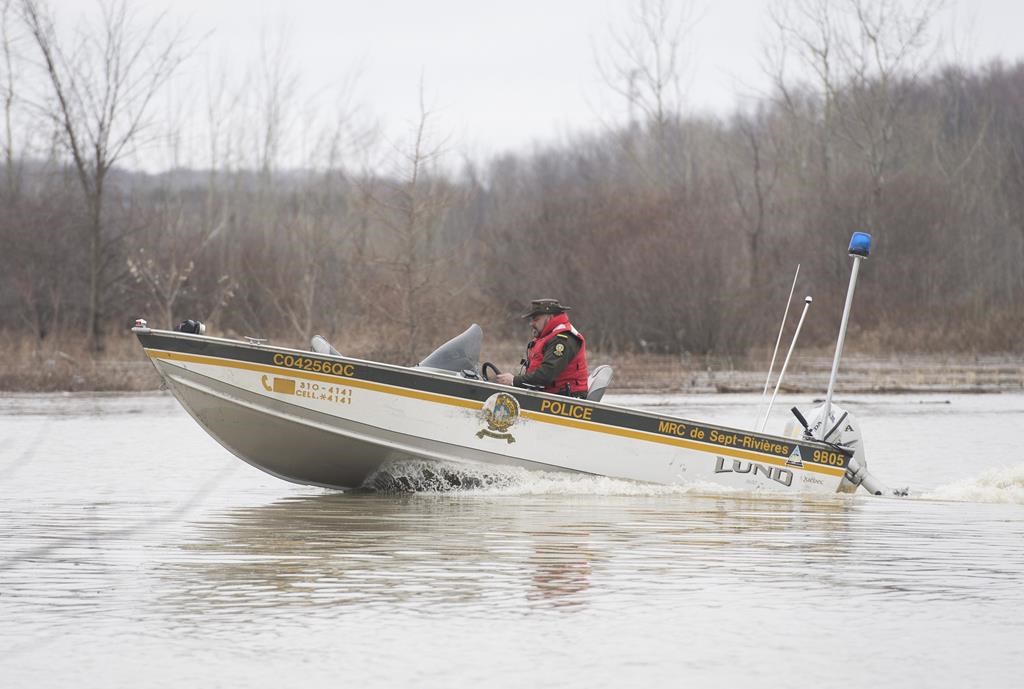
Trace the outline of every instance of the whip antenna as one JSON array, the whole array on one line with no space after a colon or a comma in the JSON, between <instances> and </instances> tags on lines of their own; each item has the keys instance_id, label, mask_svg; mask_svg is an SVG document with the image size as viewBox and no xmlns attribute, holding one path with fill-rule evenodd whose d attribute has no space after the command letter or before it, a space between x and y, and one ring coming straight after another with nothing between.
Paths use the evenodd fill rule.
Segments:
<instances>
[{"instance_id":1,"label":"whip antenna","mask_svg":"<svg viewBox=\"0 0 1024 689\"><path fill-rule=\"evenodd\" d=\"M809 307L813 300L811 296L806 296L803 310L795 331L793 338L782 367L775 387L760 427L759 431L763 432L766 426L770 413L783 379L798 338Z\"/></svg>"},{"instance_id":2,"label":"whip antenna","mask_svg":"<svg viewBox=\"0 0 1024 689\"><path fill-rule=\"evenodd\" d=\"M767 397L767 393L776 358L790 307L800 269L800 265L798 263L794 276L783 318L780 327L767 376L758 410L758 417L755 422L755 426L760 419L760 409L764 404ZM768 419L766 413L765 419Z\"/></svg>"}]
</instances>

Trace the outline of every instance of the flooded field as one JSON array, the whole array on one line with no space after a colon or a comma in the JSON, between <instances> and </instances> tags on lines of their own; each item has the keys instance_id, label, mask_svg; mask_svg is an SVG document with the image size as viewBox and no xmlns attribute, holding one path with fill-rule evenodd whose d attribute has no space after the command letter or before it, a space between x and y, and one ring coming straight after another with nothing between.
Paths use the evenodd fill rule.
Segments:
<instances>
[{"instance_id":1,"label":"flooded field","mask_svg":"<svg viewBox=\"0 0 1024 689\"><path fill-rule=\"evenodd\" d=\"M402 468L417 485L442 489L453 477L470 490L390 494L343 494L288 484L256 471L220 448L167 396L13 396L0 398L0 681L4 687L352 686L369 687L679 686L838 687L1019 687L1024 662L1024 452L1018 438L1024 425L1024 394L976 395L850 396L839 401L861 419L871 470L891 486L910 486L910 498L782 498L746 493L706 493L590 477L450 469L444 480L416 465ZM747 428L754 423L756 396L636 396L608 400ZM779 411L807 399L781 399Z\"/></svg>"}]
</instances>

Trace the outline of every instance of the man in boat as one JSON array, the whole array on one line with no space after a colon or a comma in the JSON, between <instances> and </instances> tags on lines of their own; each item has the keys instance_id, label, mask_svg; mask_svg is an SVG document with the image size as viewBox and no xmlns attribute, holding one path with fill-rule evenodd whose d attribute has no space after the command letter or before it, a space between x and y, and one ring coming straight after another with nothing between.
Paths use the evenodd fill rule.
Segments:
<instances>
[{"instance_id":1,"label":"man in boat","mask_svg":"<svg viewBox=\"0 0 1024 689\"><path fill-rule=\"evenodd\" d=\"M527 355L519 374L502 373L497 376L496 381L501 384L538 389L550 393L585 398L588 391L588 369L586 359L584 336L570 323L566 313L571 307L561 305L557 299L538 299L531 302L530 311L522 316L528 320L534 337L527 346Z\"/></svg>"}]
</instances>

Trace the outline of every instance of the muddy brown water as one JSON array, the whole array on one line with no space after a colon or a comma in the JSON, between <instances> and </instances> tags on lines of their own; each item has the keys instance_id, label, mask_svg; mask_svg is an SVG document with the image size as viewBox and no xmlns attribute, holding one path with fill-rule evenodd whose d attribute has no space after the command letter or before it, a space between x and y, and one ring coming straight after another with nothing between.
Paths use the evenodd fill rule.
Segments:
<instances>
[{"instance_id":1,"label":"muddy brown water","mask_svg":"<svg viewBox=\"0 0 1024 689\"><path fill-rule=\"evenodd\" d=\"M1019 686L1024 662L1024 457L1019 438L1024 425L1024 395L855 396L842 402L862 420L870 465L880 479L912 488L911 498L795 498L650 486L593 477L409 466L396 468L397 477L422 493L343 494L281 482L244 464L219 447L168 396L0 396L0 685L7 687L353 686L368 687L678 686L843 687ZM756 396L620 397L612 400L725 424L750 426L756 414Z\"/></svg>"}]
</instances>

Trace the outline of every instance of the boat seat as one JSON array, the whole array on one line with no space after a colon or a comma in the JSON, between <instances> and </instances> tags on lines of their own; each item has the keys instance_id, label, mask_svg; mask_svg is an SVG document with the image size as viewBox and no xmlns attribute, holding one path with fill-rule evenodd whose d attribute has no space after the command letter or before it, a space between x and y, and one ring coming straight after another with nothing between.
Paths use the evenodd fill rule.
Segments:
<instances>
[{"instance_id":1,"label":"boat seat","mask_svg":"<svg viewBox=\"0 0 1024 689\"><path fill-rule=\"evenodd\" d=\"M313 351L320 354L340 356L340 352L335 349L325 338L320 335L314 335L311 339L311 346Z\"/></svg>"},{"instance_id":2,"label":"boat seat","mask_svg":"<svg viewBox=\"0 0 1024 689\"><path fill-rule=\"evenodd\" d=\"M588 391L586 399L590 401L600 402L612 378L613 372L612 366L604 365L599 365L591 373L588 380Z\"/></svg>"}]
</instances>

